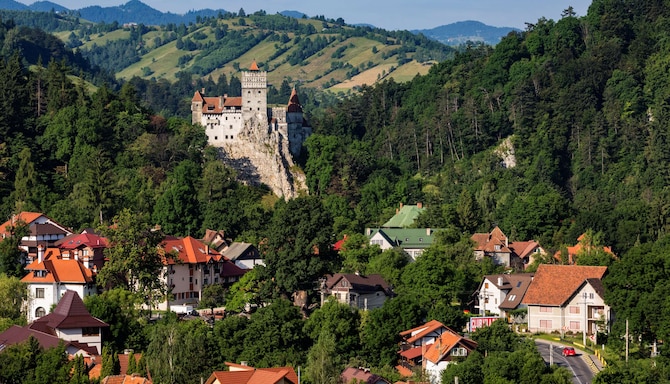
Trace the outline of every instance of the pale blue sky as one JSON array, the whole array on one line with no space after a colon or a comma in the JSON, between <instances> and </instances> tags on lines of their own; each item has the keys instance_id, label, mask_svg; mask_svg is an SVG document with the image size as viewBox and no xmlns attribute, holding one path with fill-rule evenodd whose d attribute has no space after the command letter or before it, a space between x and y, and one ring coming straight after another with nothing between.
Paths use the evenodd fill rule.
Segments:
<instances>
[{"instance_id":1,"label":"pale blue sky","mask_svg":"<svg viewBox=\"0 0 670 384\"><path fill-rule=\"evenodd\" d=\"M297 10L310 16L323 15L327 18L336 18L341 17L349 24L368 23L387 30L408 29L428 29L458 21L475 20L494 26L514 27L524 29L526 22L534 23L541 17L558 20L563 10L572 5L578 16L586 15L591 0L471 0L467 1L457 0L315 0L308 1L296 0L247 0L241 1L233 0L211 1L141 0L146 4L162 12L184 13L189 10L206 8L221 9L236 12L242 7L248 14L262 9L271 14L286 10ZM70 9L77 9L92 5L113 6L124 4L128 0L50 0ZM30 5L35 0L18 0Z\"/></svg>"}]
</instances>

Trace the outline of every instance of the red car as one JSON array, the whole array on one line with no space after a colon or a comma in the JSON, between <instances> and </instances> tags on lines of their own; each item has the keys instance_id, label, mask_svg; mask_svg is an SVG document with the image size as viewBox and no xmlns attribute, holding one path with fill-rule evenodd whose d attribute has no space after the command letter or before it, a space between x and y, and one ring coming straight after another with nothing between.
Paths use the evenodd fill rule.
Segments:
<instances>
[{"instance_id":1,"label":"red car","mask_svg":"<svg viewBox=\"0 0 670 384\"><path fill-rule=\"evenodd\" d=\"M562 355L567 357L568 356L575 356L576 354L575 349L572 347L564 347L562 351Z\"/></svg>"}]
</instances>

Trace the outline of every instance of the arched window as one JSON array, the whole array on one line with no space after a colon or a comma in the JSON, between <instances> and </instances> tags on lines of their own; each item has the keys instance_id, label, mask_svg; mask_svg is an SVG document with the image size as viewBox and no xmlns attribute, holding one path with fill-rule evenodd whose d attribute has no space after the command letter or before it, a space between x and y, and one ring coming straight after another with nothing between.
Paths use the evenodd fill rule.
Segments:
<instances>
[{"instance_id":1,"label":"arched window","mask_svg":"<svg viewBox=\"0 0 670 384\"><path fill-rule=\"evenodd\" d=\"M46 315L45 309L42 307L38 307L35 311L35 317L38 318L42 317Z\"/></svg>"}]
</instances>

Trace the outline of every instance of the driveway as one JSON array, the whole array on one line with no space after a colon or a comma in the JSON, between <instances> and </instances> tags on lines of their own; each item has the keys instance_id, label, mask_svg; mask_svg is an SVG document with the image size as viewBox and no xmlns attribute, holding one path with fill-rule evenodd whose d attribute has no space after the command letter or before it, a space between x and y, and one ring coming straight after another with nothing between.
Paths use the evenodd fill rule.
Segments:
<instances>
[{"instance_id":1,"label":"driveway","mask_svg":"<svg viewBox=\"0 0 670 384\"><path fill-rule=\"evenodd\" d=\"M550 342L543 340L535 339L535 343L538 350L542 356L546 363L550 363L550 350L552 350L553 364L568 369L573 375L572 379L574 384L584 384L591 383L595 375L588 363L590 360L590 356L579 349L575 349L577 353L575 356L570 356L566 357L562 355L562 349L564 345L558 342Z\"/></svg>"}]
</instances>

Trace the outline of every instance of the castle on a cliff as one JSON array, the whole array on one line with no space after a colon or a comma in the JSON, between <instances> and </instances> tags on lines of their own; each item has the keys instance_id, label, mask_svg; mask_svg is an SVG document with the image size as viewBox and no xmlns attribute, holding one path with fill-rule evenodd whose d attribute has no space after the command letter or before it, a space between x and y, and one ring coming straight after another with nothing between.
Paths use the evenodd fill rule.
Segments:
<instances>
[{"instance_id":1,"label":"castle on a cliff","mask_svg":"<svg viewBox=\"0 0 670 384\"><path fill-rule=\"evenodd\" d=\"M282 142L287 141L290 152L293 156L299 155L304 141L311 134L312 130L304 117L295 87L293 90L287 106L268 108L267 103L267 72L259 70L255 60L247 71L242 71L241 88L242 97L231 97L227 95L211 97L205 97L204 90L196 91L193 97L191 107L193 124L199 124L206 128L206 134L210 145L217 147L225 147L244 141L262 140L265 135L270 136L274 131L278 134Z\"/></svg>"}]
</instances>

